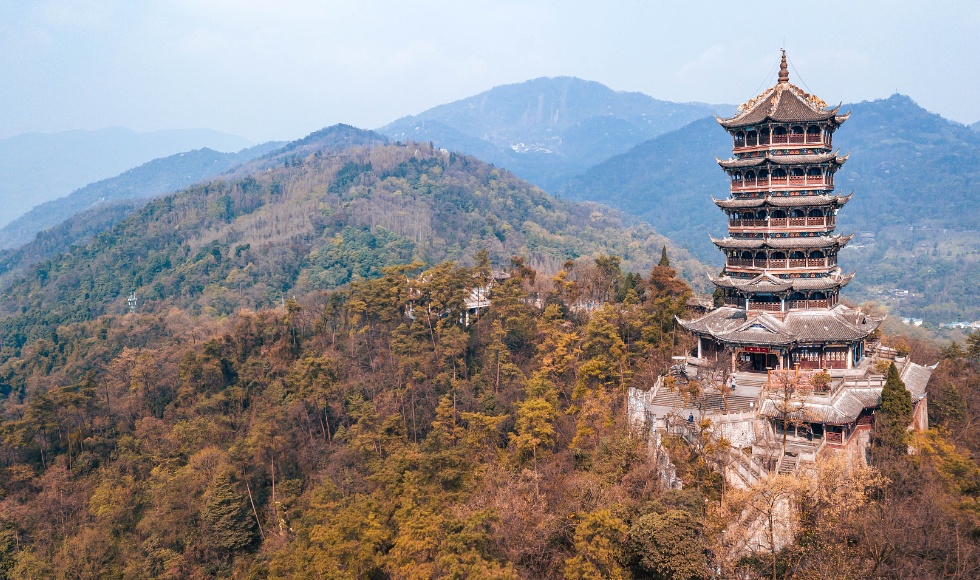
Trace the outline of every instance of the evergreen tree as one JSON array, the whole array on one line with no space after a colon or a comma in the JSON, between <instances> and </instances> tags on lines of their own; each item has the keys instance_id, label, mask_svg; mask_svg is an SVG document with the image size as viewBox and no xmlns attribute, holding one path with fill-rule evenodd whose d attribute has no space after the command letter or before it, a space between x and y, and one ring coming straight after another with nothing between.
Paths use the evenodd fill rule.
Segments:
<instances>
[{"instance_id":1,"label":"evergreen tree","mask_svg":"<svg viewBox=\"0 0 980 580\"><path fill-rule=\"evenodd\" d=\"M656 578L683 580L701 578L706 575L706 560L702 525L695 516L684 510L671 509L663 513L654 512L643 515L635 520L629 531L629 545L640 569Z\"/></svg>"},{"instance_id":2,"label":"evergreen tree","mask_svg":"<svg viewBox=\"0 0 980 580\"><path fill-rule=\"evenodd\" d=\"M980 361L980 330L976 330L968 334L966 338L967 350L967 356L973 361Z\"/></svg>"},{"instance_id":3,"label":"evergreen tree","mask_svg":"<svg viewBox=\"0 0 980 580\"><path fill-rule=\"evenodd\" d=\"M251 546L256 541L256 523L244 498L236 491L231 473L226 471L218 474L210 487L205 505L201 515L204 525L204 530L209 543L213 548L231 553Z\"/></svg>"},{"instance_id":4,"label":"evergreen tree","mask_svg":"<svg viewBox=\"0 0 980 580\"><path fill-rule=\"evenodd\" d=\"M900 454L906 454L909 440L908 426L912 420L912 408L911 396L904 383L899 376L896 366L892 363L888 369L886 381L881 394L881 407L876 417L875 425L874 442L877 447L888 449Z\"/></svg>"},{"instance_id":5,"label":"evergreen tree","mask_svg":"<svg viewBox=\"0 0 980 580\"><path fill-rule=\"evenodd\" d=\"M658 266L663 267L670 267L670 262L667 254L666 247L664 244L662 251L661 257L658 263Z\"/></svg>"}]
</instances>

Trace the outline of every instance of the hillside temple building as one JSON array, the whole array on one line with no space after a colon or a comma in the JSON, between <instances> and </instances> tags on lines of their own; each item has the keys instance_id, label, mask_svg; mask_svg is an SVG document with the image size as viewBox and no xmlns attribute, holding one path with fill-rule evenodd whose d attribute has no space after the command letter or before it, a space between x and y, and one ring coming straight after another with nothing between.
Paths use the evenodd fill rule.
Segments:
<instances>
[{"instance_id":1,"label":"hillside temple building","mask_svg":"<svg viewBox=\"0 0 980 580\"><path fill-rule=\"evenodd\" d=\"M691 431L695 418L710 417L717 430L724 433L736 449L753 449L750 455L738 450L734 469L746 484L768 471L791 472L826 452L845 450L859 458L866 449L884 380L878 360L895 361L912 395L917 427L927 426L925 390L932 368L919 366L879 343L877 330L882 320L840 303L840 292L855 275L841 272L837 255L852 237L837 232L836 215L852 197L835 192L834 177L848 159L834 148L833 134L850 116L791 83L784 50L776 84L739 107L735 116L717 121L733 138L733 157L717 161L730 178L730 197L712 200L727 215L728 236L711 241L725 254L725 266L719 277L712 279L724 303L700 316L678 322L698 339L696 350L689 359L674 367L675 383L697 379L704 384L725 380L723 386L693 402L660 380L654 390L631 393L633 418L651 423L659 430Z\"/></svg>"}]
</instances>

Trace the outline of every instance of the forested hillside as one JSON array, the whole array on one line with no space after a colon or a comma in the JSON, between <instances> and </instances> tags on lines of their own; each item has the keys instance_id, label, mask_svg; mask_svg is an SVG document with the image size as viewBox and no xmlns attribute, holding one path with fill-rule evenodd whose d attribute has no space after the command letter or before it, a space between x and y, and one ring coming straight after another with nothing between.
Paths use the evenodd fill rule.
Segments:
<instances>
[{"instance_id":1,"label":"forested hillside","mask_svg":"<svg viewBox=\"0 0 980 580\"><path fill-rule=\"evenodd\" d=\"M472 269L444 263L425 270L415 265L389 267L381 278L354 282L350 289L286 303L285 308L217 319L173 309L155 314L110 315L62 326L55 336L34 342L0 366L4 400L0 431L4 438L0 490L0 577L157 578L250 577L559 577L583 569L591 574L622 573L650 547L624 548L628 524L641 514L677 508L693 522L703 509L697 492L653 502L660 495L644 445L624 428L626 382L647 381L684 342L670 331L690 292L664 265L643 281L611 268L609 281L619 300L584 318L571 310L580 287L566 270L558 273L543 312L529 303L536 273L517 260L509 277L491 291L492 306L465 325L463 297L492 275L485 254Z\"/></svg>"},{"instance_id":2,"label":"forested hillside","mask_svg":"<svg viewBox=\"0 0 980 580\"><path fill-rule=\"evenodd\" d=\"M922 316L935 323L957 319L980 320L980 295L970 289L980 273L980 214L974 209L980 205L980 134L922 109L907 97L896 95L886 99L843 107L854 112L834 137L835 145L851 156L836 178L841 193L855 192L853 200L840 213L839 228L843 233L867 233L870 237L860 236L840 255L843 269L861 271L846 291L855 299L889 300L889 290L903 287L915 295L908 301L893 304L901 314ZM704 119L672 133L657 137L590 169L558 190L562 196L608 204L648 221L660 232L688 248L701 259L720 265L722 257L707 236L720 237L726 230L724 215L710 200L728 196L728 184L724 173L713 160L731 156L731 137L711 119Z\"/></svg>"},{"instance_id":3,"label":"forested hillside","mask_svg":"<svg viewBox=\"0 0 980 580\"><path fill-rule=\"evenodd\" d=\"M685 489L664 489L646 442L625 420L626 387L647 387L691 341L673 326L686 307L689 290L664 260L641 279L623 272L606 256L594 261L606 284L608 302L590 313L577 308L590 279L562 269L553 276L539 306L534 294L542 276L517 258L490 293L490 307L467 318L464 297L493 276L488 254L480 254L471 269L451 264L390 266L377 278L355 281L347 288L288 301L280 308L217 317L175 309L117 314L62 324L57 332L26 345L0 365L0 578L616 578L707 578L719 570L725 578L972 578L980 568L977 540L980 470L970 455L979 441L972 404L977 395L980 334L945 350L933 415L939 425L956 430L953 438L934 431L915 439L916 456L875 449L874 468L846 469L841 462L822 462L813 482L779 476L749 493L725 487L717 474L719 448L707 440L689 448L681 439L665 439ZM785 550L748 557L737 548L753 533L742 526L746 510L764 511L773 498L793 498L800 529ZM896 339L894 346L931 358L936 349Z\"/></svg>"},{"instance_id":4,"label":"forested hillside","mask_svg":"<svg viewBox=\"0 0 980 580\"><path fill-rule=\"evenodd\" d=\"M482 249L488 250L495 264L507 264L512 255L522 255L530 266L555 273L568 260L614 254L622 258L623 269L648 270L666 240L645 226L624 227L614 210L558 200L508 173L466 156L446 153L421 144L365 146L300 154L295 146L250 163L225 180L199 185L179 194L155 200L90 242L34 266L5 288L0 332L6 348L17 348L37 338L50 336L62 324L126 311L128 294L136 291L142 311L161 311L173 306L213 315L229 314L241 308L265 308L289 296L341 286L353 280L377 277L384 267L419 260L431 264L450 259L467 263ZM688 276L698 279L701 266L689 259L678 261Z\"/></svg>"},{"instance_id":5,"label":"forested hillside","mask_svg":"<svg viewBox=\"0 0 980 580\"><path fill-rule=\"evenodd\" d=\"M312 133L303 138L286 144L270 142L233 154L198 151L180 154L164 159L155 160L114 178L85 187L64 198L42 205L0 231L0 239L24 241L24 237L44 228L55 225L39 233L28 243L0 253L0 289L37 262L67 251L73 246L86 244L96 235L108 230L149 199L171 191L224 173L223 179L230 180L283 165L296 166L311 153L330 154L352 147L387 144L385 136L339 124Z\"/></svg>"}]
</instances>

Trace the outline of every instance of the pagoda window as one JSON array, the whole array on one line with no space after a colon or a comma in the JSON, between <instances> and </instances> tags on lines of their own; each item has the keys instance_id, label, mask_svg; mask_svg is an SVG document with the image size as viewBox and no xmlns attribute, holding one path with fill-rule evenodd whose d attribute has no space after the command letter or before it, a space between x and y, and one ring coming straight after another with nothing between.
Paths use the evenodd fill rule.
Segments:
<instances>
[{"instance_id":1,"label":"pagoda window","mask_svg":"<svg viewBox=\"0 0 980 580\"><path fill-rule=\"evenodd\" d=\"M757 145L758 140L757 139L757 132L753 130L748 132L746 136L746 141L748 146L753 146Z\"/></svg>"},{"instance_id":2,"label":"pagoda window","mask_svg":"<svg viewBox=\"0 0 980 580\"><path fill-rule=\"evenodd\" d=\"M790 259L805 259L806 257L804 253L800 251L792 251L790 255Z\"/></svg>"},{"instance_id":3,"label":"pagoda window","mask_svg":"<svg viewBox=\"0 0 980 580\"><path fill-rule=\"evenodd\" d=\"M819 250L815 250L810 253L809 258L812 259L821 259L825 258L825 255L823 251Z\"/></svg>"},{"instance_id":4,"label":"pagoda window","mask_svg":"<svg viewBox=\"0 0 980 580\"><path fill-rule=\"evenodd\" d=\"M736 172L732 174L732 177L733 181L739 181L739 183L742 179L742 175L740 172Z\"/></svg>"},{"instance_id":5,"label":"pagoda window","mask_svg":"<svg viewBox=\"0 0 980 580\"><path fill-rule=\"evenodd\" d=\"M786 256L784 252L775 252L771 254L771 259L778 260L785 260Z\"/></svg>"},{"instance_id":6,"label":"pagoda window","mask_svg":"<svg viewBox=\"0 0 980 580\"><path fill-rule=\"evenodd\" d=\"M767 214L766 210L759 210L756 215L756 219L764 220L767 218Z\"/></svg>"},{"instance_id":7,"label":"pagoda window","mask_svg":"<svg viewBox=\"0 0 980 580\"><path fill-rule=\"evenodd\" d=\"M789 296L788 300L793 301L801 300L805 300L807 298L806 295L800 292L794 292Z\"/></svg>"},{"instance_id":8,"label":"pagoda window","mask_svg":"<svg viewBox=\"0 0 980 580\"><path fill-rule=\"evenodd\" d=\"M741 147L745 145L745 133L740 131L735 134L735 147Z\"/></svg>"},{"instance_id":9,"label":"pagoda window","mask_svg":"<svg viewBox=\"0 0 980 580\"><path fill-rule=\"evenodd\" d=\"M785 170L780 168L781 169L775 169L772 174L773 178L785 178L787 174Z\"/></svg>"},{"instance_id":10,"label":"pagoda window","mask_svg":"<svg viewBox=\"0 0 980 580\"><path fill-rule=\"evenodd\" d=\"M805 217L805 212L801 209L796 208L798 209L795 209L791 210L790 217L796 218L800 218Z\"/></svg>"},{"instance_id":11,"label":"pagoda window","mask_svg":"<svg viewBox=\"0 0 980 580\"><path fill-rule=\"evenodd\" d=\"M777 136L786 135L787 131L786 128L781 126L778 126L773 128L772 135Z\"/></svg>"},{"instance_id":12,"label":"pagoda window","mask_svg":"<svg viewBox=\"0 0 980 580\"><path fill-rule=\"evenodd\" d=\"M748 171L745 175L745 179L748 180L754 180L756 176L754 172L752 171Z\"/></svg>"},{"instance_id":13,"label":"pagoda window","mask_svg":"<svg viewBox=\"0 0 980 580\"><path fill-rule=\"evenodd\" d=\"M814 208L816 209L811 209L808 214L808 217L813 217L820 218L824 217L824 213L823 210Z\"/></svg>"},{"instance_id":14,"label":"pagoda window","mask_svg":"<svg viewBox=\"0 0 980 580\"><path fill-rule=\"evenodd\" d=\"M748 251L744 251L743 253L742 251L741 259L744 260L752 260L752 253Z\"/></svg>"},{"instance_id":15,"label":"pagoda window","mask_svg":"<svg viewBox=\"0 0 980 580\"><path fill-rule=\"evenodd\" d=\"M796 167L791 169L791 175L794 176L804 176L805 174L803 169L801 168Z\"/></svg>"},{"instance_id":16,"label":"pagoda window","mask_svg":"<svg viewBox=\"0 0 980 580\"><path fill-rule=\"evenodd\" d=\"M764 261L768 258L767 257L766 253L762 251L758 251L757 253L756 251L755 259L760 261Z\"/></svg>"},{"instance_id":17,"label":"pagoda window","mask_svg":"<svg viewBox=\"0 0 980 580\"><path fill-rule=\"evenodd\" d=\"M770 133L768 128L763 128L760 132L760 141L759 141L761 145L765 145L769 144L770 140Z\"/></svg>"},{"instance_id":18,"label":"pagoda window","mask_svg":"<svg viewBox=\"0 0 980 580\"><path fill-rule=\"evenodd\" d=\"M817 167L813 167L807 170L807 176L812 177L822 177L823 172L821 168Z\"/></svg>"},{"instance_id":19,"label":"pagoda window","mask_svg":"<svg viewBox=\"0 0 980 580\"><path fill-rule=\"evenodd\" d=\"M812 125L807 128L807 133L806 140L809 144L809 142L821 142L821 127L814 125Z\"/></svg>"},{"instance_id":20,"label":"pagoda window","mask_svg":"<svg viewBox=\"0 0 980 580\"><path fill-rule=\"evenodd\" d=\"M823 292L815 292L811 294L810 299L813 300L826 300L826 294Z\"/></svg>"}]
</instances>

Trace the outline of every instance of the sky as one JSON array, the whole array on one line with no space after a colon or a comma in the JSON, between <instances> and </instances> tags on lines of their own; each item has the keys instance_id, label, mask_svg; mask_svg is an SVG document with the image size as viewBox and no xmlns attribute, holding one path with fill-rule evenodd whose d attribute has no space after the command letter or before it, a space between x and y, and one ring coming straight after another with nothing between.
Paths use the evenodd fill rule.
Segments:
<instances>
[{"instance_id":1,"label":"sky","mask_svg":"<svg viewBox=\"0 0 980 580\"><path fill-rule=\"evenodd\" d=\"M747 2L636 0L577 1L442 0L388 1L356 0L0 0L0 138L27 132L52 132L120 126L139 131L208 127L257 141L294 139L339 121L367 129L505 84L546 76L569 75L600 82L616 90L643 92L660 100L739 104L758 93L775 68L781 46L789 50L791 80L832 103L879 99L900 91L927 109L966 124L980 121L980 1Z\"/></svg>"}]
</instances>

